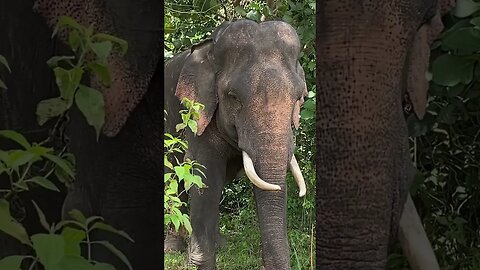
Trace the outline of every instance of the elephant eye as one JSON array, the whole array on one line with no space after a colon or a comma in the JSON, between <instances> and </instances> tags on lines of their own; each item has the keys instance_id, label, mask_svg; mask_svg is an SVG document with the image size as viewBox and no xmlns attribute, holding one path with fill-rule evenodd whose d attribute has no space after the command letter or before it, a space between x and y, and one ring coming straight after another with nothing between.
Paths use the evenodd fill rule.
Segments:
<instances>
[{"instance_id":1,"label":"elephant eye","mask_svg":"<svg viewBox=\"0 0 480 270\"><path fill-rule=\"evenodd\" d=\"M231 97L237 101L239 102L240 101L238 97L235 92L231 91L230 91L226 94Z\"/></svg>"}]
</instances>

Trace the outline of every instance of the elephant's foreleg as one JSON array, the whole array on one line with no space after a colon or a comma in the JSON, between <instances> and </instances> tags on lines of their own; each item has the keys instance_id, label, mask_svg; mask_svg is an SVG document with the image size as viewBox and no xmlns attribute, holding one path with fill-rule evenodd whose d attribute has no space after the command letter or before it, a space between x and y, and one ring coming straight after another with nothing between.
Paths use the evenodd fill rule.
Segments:
<instances>
[{"instance_id":1,"label":"elephant's foreleg","mask_svg":"<svg viewBox=\"0 0 480 270\"><path fill-rule=\"evenodd\" d=\"M190 142L192 154L187 156L205 166L204 172L206 177L202 177L202 180L207 187L200 189L196 187L192 187L189 192L190 202L190 216L192 228L192 234L189 242L187 263L197 266L198 269L206 269L211 270L216 269L215 263L216 259L215 252L216 246L215 244L218 232L219 212L219 205L225 181L226 169L226 157L222 155L221 151L217 151L202 139L206 138L198 138L199 142Z\"/></svg>"},{"instance_id":2,"label":"elephant's foreleg","mask_svg":"<svg viewBox=\"0 0 480 270\"><path fill-rule=\"evenodd\" d=\"M440 268L431 245L428 239L410 194L408 195L400 221L399 236L399 242L409 262L411 269L416 270L439 270Z\"/></svg>"}]
</instances>

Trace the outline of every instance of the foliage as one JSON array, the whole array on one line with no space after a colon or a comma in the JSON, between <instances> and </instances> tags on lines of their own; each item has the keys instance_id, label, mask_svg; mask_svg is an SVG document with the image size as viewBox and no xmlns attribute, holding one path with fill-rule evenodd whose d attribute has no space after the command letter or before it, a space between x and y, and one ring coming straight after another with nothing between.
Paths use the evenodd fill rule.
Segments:
<instances>
[{"instance_id":1,"label":"foliage","mask_svg":"<svg viewBox=\"0 0 480 270\"><path fill-rule=\"evenodd\" d=\"M11 130L0 130L0 136L14 141L24 149L14 149L6 151L0 149L0 175L6 174L10 182L10 188L0 190L0 194L2 198L10 199L19 193L24 191L28 191L32 186L40 186L44 188L58 192L59 190L53 182L49 179L54 173L60 181L68 185L72 180L74 176L74 170L72 162L71 155L67 154L55 155L52 148L48 148L35 143L31 145L23 135ZM45 171L44 175L32 175L31 167L39 163L43 164L45 160L50 162L44 165Z\"/></svg>"},{"instance_id":2,"label":"foliage","mask_svg":"<svg viewBox=\"0 0 480 270\"><path fill-rule=\"evenodd\" d=\"M446 28L438 40L433 44L431 62L432 80L430 84L427 112L423 120L418 120L413 114L407 119L411 140L411 150L418 172L411 191L441 266L445 269L480 269L480 240L479 236L480 220L480 193L479 170L480 151L479 142L480 119L478 113L480 109L480 77L478 61L480 60L480 3L468 1L459 1L456 10L442 18Z\"/></svg>"},{"instance_id":3,"label":"foliage","mask_svg":"<svg viewBox=\"0 0 480 270\"><path fill-rule=\"evenodd\" d=\"M186 98L183 98L182 103L187 109L180 111L182 123L177 124L176 131L181 133L179 137L175 137L169 133L165 133L164 146L164 165L171 171L164 174L164 224L166 228L172 223L177 231L183 225L189 234L192 230L188 214L182 213L181 208L187 204L180 199L183 192L188 192L190 188L194 185L200 188L205 187L201 178L196 172L203 174L201 170L203 166L195 161L187 159L181 163L174 154L176 153L185 153L188 148L188 142L182 139L182 135L188 126L193 135L197 133L197 122L200 116L200 110L204 110L204 105L197 103ZM174 164L170 161L173 156L175 160ZM179 189L182 183L183 187Z\"/></svg>"},{"instance_id":4,"label":"foliage","mask_svg":"<svg viewBox=\"0 0 480 270\"><path fill-rule=\"evenodd\" d=\"M33 200L32 202L36 209L40 223L48 233L39 233L29 236L21 221L24 217L19 214L26 211L18 208L20 201L18 194L39 187L59 192L58 187L50 180L54 176L68 187L74 178L74 156L65 152L67 146L59 153L55 153L54 149L43 146L50 140L47 139L40 143L31 143L20 133L10 130L0 130L0 137L8 139L23 147L19 149L0 150L0 179L8 179L10 183L3 183L0 192L0 231L13 237L23 244L31 247L32 255L14 255L0 259L0 269L17 269L28 264L30 269L58 270L62 269L111 270L116 268L108 264L95 261L91 256L92 245L101 245L119 258L129 269L133 269L125 255L108 241L91 241L90 234L95 230L101 230L119 235L133 242L127 234L103 222L103 218L98 216L86 217L78 210L69 211L71 220L63 220L56 224L49 224L43 212ZM118 45L124 54L127 48L125 41L105 34L93 34L93 27L85 28L69 17L61 17L54 33L63 27L71 28L68 41L74 52L78 52L80 56L74 65L75 56L54 56L46 63L54 69L56 81L61 93L61 97L45 100L39 103L37 108L38 122L43 125L50 117L61 116L72 106L74 100L87 119L87 122L96 128L98 138L100 128L103 124L103 98L98 91L80 84L84 71L91 71L106 85L110 84L110 77L107 65L107 59L111 52L113 43ZM89 53L96 54L96 60L86 62L83 58L90 57ZM0 63L10 71L7 61L0 55ZM87 257L81 255L81 247L86 247ZM7 88L0 80L0 88ZM33 169L36 165L42 168L38 171ZM61 66L69 66L70 70Z\"/></svg>"},{"instance_id":5,"label":"foliage","mask_svg":"<svg viewBox=\"0 0 480 270\"><path fill-rule=\"evenodd\" d=\"M61 16L56 26L52 36L56 35L61 29L68 29L68 44L77 57L73 56L54 56L47 61L48 65L53 68L56 79L56 83L60 91L60 96L41 101L37 106L38 123L42 125L52 118L60 116L61 119L74 102L85 117L89 125L94 126L97 136L97 140L104 123L105 114L104 107L104 102L102 94L97 90L82 84L81 82L84 72L91 72L104 86L109 87L111 84L111 76L107 66L107 60L111 53L114 45L119 49L122 55L126 53L128 47L126 41L106 34L100 33L94 34L92 25L87 28L79 24L70 17Z\"/></svg>"},{"instance_id":6,"label":"foliage","mask_svg":"<svg viewBox=\"0 0 480 270\"><path fill-rule=\"evenodd\" d=\"M221 233L227 237L227 245L220 247L217 253L217 268L224 270L251 269L261 269L261 247L260 232L255 211L255 204L252 199L242 205L243 209L235 214L228 213L220 215L220 227ZM310 231L306 231L300 228L289 228L288 233L291 250L290 259L293 270L299 270L316 269L315 262L315 255L311 253L311 248L315 243ZM164 269L175 270L182 270L187 269L185 266L185 254L177 253L165 255ZM295 213L288 213L289 218L294 218ZM313 258L313 268L310 268L311 262Z\"/></svg>"},{"instance_id":7,"label":"foliage","mask_svg":"<svg viewBox=\"0 0 480 270\"><path fill-rule=\"evenodd\" d=\"M34 269L37 264L41 264L45 270L78 269L87 270L111 270L116 268L108 264L94 261L91 256L91 251L92 245L102 245L118 257L131 269L133 269L123 253L117 249L107 241L91 241L89 235L94 230L102 230L114 233L133 241L127 234L122 231L118 231L109 225L102 222L103 218L96 216L85 218L81 212L77 210L73 210L69 213L73 220L65 220L58 223L49 225L41 209L33 202L38 214L41 224L48 233L38 233L29 237L26 231L21 224L11 217L9 210L10 207L8 201L4 199L0 199L0 215L2 218L0 224L0 230L16 238L24 244L29 246L33 249L35 256L27 255L13 255L0 259L0 266L4 269L19 269L24 260L30 260L29 269ZM81 246L86 246L87 250L87 258L81 256Z\"/></svg>"},{"instance_id":8,"label":"foliage","mask_svg":"<svg viewBox=\"0 0 480 270\"><path fill-rule=\"evenodd\" d=\"M307 185L307 195L303 198L298 198L298 187L290 174L287 179L288 199L287 204L288 210L289 238L291 245L291 261L294 269L306 269L310 264L310 259L316 256L310 253L310 243L304 243L306 238L310 239L311 229L315 222L315 169L314 165L315 143L315 48L315 0L293 1L220 1L190 0L171 0L165 2L165 41L164 56L165 60L199 42L208 37L216 27L225 21L243 18L254 20L258 22L266 20L282 20L288 22L296 29L302 44L302 49L299 60L305 72L308 94L302 107L300 128L295 132L296 148L296 155ZM220 249L218 262L221 269L256 269L260 267L260 251L259 246L252 243L260 243L257 224L252 222L256 220L254 203L251 184L246 178L242 178L226 185L220 206L221 210L226 216L222 218L221 224L231 217L232 228L222 224L222 231L233 238L227 240L234 242L228 245L232 250ZM184 259L180 259L175 256L167 255L165 267L171 269L184 269L179 266L174 266L176 261L179 265L184 263ZM234 262L230 261L235 257L239 258ZM270 6L266 2L275 2Z\"/></svg>"},{"instance_id":9,"label":"foliage","mask_svg":"<svg viewBox=\"0 0 480 270\"><path fill-rule=\"evenodd\" d=\"M1 130L0 136L15 142L24 149L0 150L0 175L7 175L10 183L10 188L0 190L0 230L15 238L23 244L32 247L35 256L27 255L21 256L17 255L1 258L0 263L3 269L19 269L24 260L30 260L30 269L34 269L35 265L40 264L47 270L74 269L88 269L97 270L114 268L107 264L96 262L92 259L90 253L92 244L102 245L116 255L131 269L130 264L122 252L106 241L91 241L88 234L94 230L102 230L115 233L133 241L126 233L117 230L103 222L103 218L96 216L85 218L79 210L71 210L70 215L74 220L65 220L58 223L49 225L44 214L36 203L32 201L37 211L40 223L49 234L40 233L29 236L26 230L23 226L11 212L12 206L10 201L14 201L18 204L17 197L19 193L28 191L35 187L39 187L59 192L58 188L49 178L54 172L60 180L66 174L69 178L63 181L66 185L74 176L73 164L62 155L54 155L53 150L35 143L31 144L23 135L11 130ZM47 172L42 176L36 175L31 168L37 163L46 163L43 161L49 161L43 166ZM82 257L80 245L85 245L87 249L87 258Z\"/></svg>"}]
</instances>

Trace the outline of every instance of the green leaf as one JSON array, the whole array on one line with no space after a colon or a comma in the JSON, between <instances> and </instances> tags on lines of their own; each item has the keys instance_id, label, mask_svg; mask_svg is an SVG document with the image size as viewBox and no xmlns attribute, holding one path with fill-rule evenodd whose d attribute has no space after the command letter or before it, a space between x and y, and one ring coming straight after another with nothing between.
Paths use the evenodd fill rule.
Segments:
<instances>
[{"instance_id":1,"label":"green leaf","mask_svg":"<svg viewBox=\"0 0 480 270\"><path fill-rule=\"evenodd\" d=\"M65 244L65 251L64 251L66 255L79 256L81 255L81 251L80 244L86 237L86 232L84 231L69 227L65 227L62 231L61 235L63 236Z\"/></svg>"},{"instance_id":2,"label":"green leaf","mask_svg":"<svg viewBox=\"0 0 480 270\"><path fill-rule=\"evenodd\" d=\"M94 39L105 41L110 41L118 45L121 49L121 54L123 55L127 52L128 48L128 44L127 41L117 37L102 33L98 33L93 36Z\"/></svg>"},{"instance_id":3,"label":"green leaf","mask_svg":"<svg viewBox=\"0 0 480 270\"><path fill-rule=\"evenodd\" d=\"M62 98L58 97L54 98L52 98L44 100L38 103L36 111L37 119L37 123L38 121L39 125L43 125L50 119L54 117L62 115L68 108L67 103Z\"/></svg>"},{"instance_id":4,"label":"green leaf","mask_svg":"<svg viewBox=\"0 0 480 270\"><path fill-rule=\"evenodd\" d=\"M434 60L432 64L433 80L435 83L446 86L453 86L459 83L468 84L472 80L473 76L473 71L475 60L473 59L459 57L448 54L444 54Z\"/></svg>"},{"instance_id":5,"label":"green leaf","mask_svg":"<svg viewBox=\"0 0 480 270\"><path fill-rule=\"evenodd\" d=\"M87 259L80 256L76 256L68 255L70 256L63 256L60 261L54 268L46 270L69 270L71 269L74 270L91 270L95 269L93 265L89 263Z\"/></svg>"},{"instance_id":6,"label":"green leaf","mask_svg":"<svg viewBox=\"0 0 480 270\"><path fill-rule=\"evenodd\" d=\"M0 88L7 90L8 88L2 80L0 80Z\"/></svg>"},{"instance_id":7,"label":"green leaf","mask_svg":"<svg viewBox=\"0 0 480 270\"><path fill-rule=\"evenodd\" d=\"M66 161L55 155L49 154L44 154L43 156L51 161L59 167L71 177L73 178L74 176L74 174L72 170Z\"/></svg>"},{"instance_id":8,"label":"green leaf","mask_svg":"<svg viewBox=\"0 0 480 270\"><path fill-rule=\"evenodd\" d=\"M115 270L115 269L112 265L104 263L96 263L92 270Z\"/></svg>"},{"instance_id":9,"label":"green leaf","mask_svg":"<svg viewBox=\"0 0 480 270\"><path fill-rule=\"evenodd\" d=\"M247 13L243 7L239 5L240 6L236 6L234 9L236 13L237 12L241 17L245 17L247 14Z\"/></svg>"},{"instance_id":10,"label":"green leaf","mask_svg":"<svg viewBox=\"0 0 480 270\"><path fill-rule=\"evenodd\" d=\"M57 166L55 169L55 175L59 181L67 185L67 186L73 182L73 177L69 176L64 170ZM68 153L61 156L63 162L64 160L65 166L69 167L73 174L73 171L75 167L75 159L73 155Z\"/></svg>"},{"instance_id":11,"label":"green leaf","mask_svg":"<svg viewBox=\"0 0 480 270\"><path fill-rule=\"evenodd\" d=\"M47 65L52 68L58 66L58 62L68 60L72 60L76 58L73 56L54 56L47 60Z\"/></svg>"},{"instance_id":12,"label":"green leaf","mask_svg":"<svg viewBox=\"0 0 480 270\"><path fill-rule=\"evenodd\" d=\"M64 69L60 67L55 67L54 71L56 79L56 83L59 88L62 97L64 101L65 100L67 104L68 109L73 103L73 98L77 88L78 88L84 72L82 67L75 67L69 70Z\"/></svg>"},{"instance_id":13,"label":"green leaf","mask_svg":"<svg viewBox=\"0 0 480 270\"><path fill-rule=\"evenodd\" d=\"M0 64L1 64L6 67L6 68L9 72L10 74L11 72L11 70L8 64L8 62L4 56L0 55Z\"/></svg>"},{"instance_id":14,"label":"green leaf","mask_svg":"<svg viewBox=\"0 0 480 270\"><path fill-rule=\"evenodd\" d=\"M470 0L458 0L455 7L454 14L455 16L460 18L467 17L474 13L480 9L480 5L477 3L473 2Z\"/></svg>"},{"instance_id":15,"label":"green leaf","mask_svg":"<svg viewBox=\"0 0 480 270\"><path fill-rule=\"evenodd\" d=\"M449 104L449 105L443 108L439 113L437 117L437 121L440 123L450 124L448 125L450 125L455 123L457 119L456 108L456 106L452 104Z\"/></svg>"},{"instance_id":16,"label":"green leaf","mask_svg":"<svg viewBox=\"0 0 480 270\"><path fill-rule=\"evenodd\" d=\"M86 224L86 219L82 212L76 209L72 209L74 210L69 211L69 215L75 220L83 224Z\"/></svg>"},{"instance_id":17,"label":"green leaf","mask_svg":"<svg viewBox=\"0 0 480 270\"><path fill-rule=\"evenodd\" d=\"M251 10L246 14L246 18L251 19L249 20L253 20L257 22L260 22L260 18L261 16L259 12L255 10Z\"/></svg>"},{"instance_id":18,"label":"green leaf","mask_svg":"<svg viewBox=\"0 0 480 270\"><path fill-rule=\"evenodd\" d=\"M83 32L85 28L74 20L73 18L66 16L60 16L52 34L52 38L56 35L60 28L65 27L63 26L68 26L81 32Z\"/></svg>"},{"instance_id":19,"label":"green leaf","mask_svg":"<svg viewBox=\"0 0 480 270\"><path fill-rule=\"evenodd\" d=\"M193 120L189 120L188 122L188 126L195 135L197 132L197 122Z\"/></svg>"},{"instance_id":20,"label":"green leaf","mask_svg":"<svg viewBox=\"0 0 480 270\"><path fill-rule=\"evenodd\" d=\"M32 202L36 210L39 217L40 224L41 224L43 228L45 228L48 232L49 230L49 225L43 212L37 204L32 200Z\"/></svg>"},{"instance_id":21,"label":"green leaf","mask_svg":"<svg viewBox=\"0 0 480 270\"><path fill-rule=\"evenodd\" d=\"M167 156L164 156L164 166L168 168L173 170L173 166L171 162L169 161Z\"/></svg>"},{"instance_id":22,"label":"green leaf","mask_svg":"<svg viewBox=\"0 0 480 270\"><path fill-rule=\"evenodd\" d=\"M0 130L0 136L7 138L16 142L20 145L26 149L28 149L32 146L30 144L25 137L21 134L15 131L11 130Z\"/></svg>"},{"instance_id":23,"label":"green leaf","mask_svg":"<svg viewBox=\"0 0 480 270\"><path fill-rule=\"evenodd\" d=\"M35 155L27 151L23 150L13 150L9 152L9 166L15 169L32 161L35 157Z\"/></svg>"},{"instance_id":24,"label":"green leaf","mask_svg":"<svg viewBox=\"0 0 480 270\"><path fill-rule=\"evenodd\" d=\"M9 235L17 239L22 243L27 245L31 245L28 235L26 231L23 226L12 217L10 213L9 204L5 199L0 199L0 230Z\"/></svg>"},{"instance_id":25,"label":"green leaf","mask_svg":"<svg viewBox=\"0 0 480 270\"><path fill-rule=\"evenodd\" d=\"M103 95L98 91L92 88L80 85L75 98L76 103L78 107L85 117L88 123L95 128L96 132L97 140L99 138L102 126L104 125L105 117L105 112Z\"/></svg>"},{"instance_id":26,"label":"green leaf","mask_svg":"<svg viewBox=\"0 0 480 270\"><path fill-rule=\"evenodd\" d=\"M63 238L61 235L51 234L34 234L31 238L33 245L35 251L40 261L46 269L50 269L55 267L61 260L64 256L65 243Z\"/></svg>"},{"instance_id":27,"label":"green leaf","mask_svg":"<svg viewBox=\"0 0 480 270\"><path fill-rule=\"evenodd\" d=\"M187 215L185 215L187 218L186 217L183 221L183 225L190 235L192 233L192 229L191 224L190 222Z\"/></svg>"},{"instance_id":28,"label":"green leaf","mask_svg":"<svg viewBox=\"0 0 480 270\"><path fill-rule=\"evenodd\" d=\"M56 185L51 182L51 181L44 177L38 176L36 176L32 178L25 181L26 182L32 182L37 184L49 190L55 191L57 192L61 191L56 187Z\"/></svg>"},{"instance_id":29,"label":"green leaf","mask_svg":"<svg viewBox=\"0 0 480 270\"><path fill-rule=\"evenodd\" d=\"M28 149L28 151L36 156L42 156L49 153L53 152L53 150L54 149L41 146L34 144L33 146Z\"/></svg>"},{"instance_id":30,"label":"green leaf","mask_svg":"<svg viewBox=\"0 0 480 270\"><path fill-rule=\"evenodd\" d=\"M177 132L187 127L186 126L184 123L181 123L176 125L176 130Z\"/></svg>"},{"instance_id":31,"label":"green leaf","mask_svg":"<svg viewBox=\"0 0 480 270\"><path fill-rule=\"evenodd\" d=\"M99 216L91 216L86 219L86 224L88 225L94 222L96 222L103 221L104 219L103 217Z\"/></svg>"},{"instance_id":32,"label":"green leaf","mask_svg":"<svg viewBox=\"0 0 480 270\"><path fill-rule=\"evenodd\" d=\"M94 53L95 53L102 63L106 63L107 59L107 58L110 54L112 49L112 43L109 41L103 41L101 42L96 43L92 43L91 42L90 47Z\"/></svg>"},{"instance_id":33,"label":"green leaf","mask_svg":"<svg viewBox=\"0 0 480 270\"><path fill-rule=\"evenodd\" d=\"M114 246L110 243L106 241L96 241L92 243L94 243L102 245L105 247L115 255L131 270L132 270L132 267L130 263L124 254L124 253L119 250Z\"/></svg>"},{"instance_id":34,"label":"green leaf","mask_svg":"<svg viewBox=\"0 0 480 270\"><path fill-rule=\"evenodd\" d=\"M88 65L89 69L99 78L102 83L103 84L108 87L110 86L112 81L110 72L109 71L107 66L99 63L91 63L89 64Z\"/></svg>"},{"instance_id":35,"label":"green leaf","mask_svg":"<svg viewBox=\"0 0 480 270\"><path fill-rule=\"evenodd\" d=\"M180 221L178 216L176 215L172 215L171 218L171 220L175 227L175 230L178 231L180 226Z\"/></svg>"},{"instance_id":36,"label":"green leaf","mask_svg":"<svg viewBox=\"0 0 480 270\"><path fill-rule=\"evenodd\" d=\"M71 47L72 51L76 52L80 46L82 42L82 39L79 32L80 31L74 30L69 33L68 42L69 46Z\"/></svg>"},{"instance_id":37,"label":"green leaf","mask_svg":"<svg viewBox=\"0 0 480 270\"><path fill-rule=\"evenodd\" d=\"M175 173L177 176L179 180L182 180L183 179L186 172L185 171L184 167L180 166L175 166L174 169Z\"/></svg>"},{"instance_id":38,"label":"green leaf","mask_svg":"<svg viewBox=\"0 0 480 270\"><path fill-rule=\"evenodd\" d=\"M422 120L420 120L413 114L410 115L407 119L407 123L409 134L409 136L414 137L422 136L422 135L426 134L427 131L430 130L433 125L435 121L434 117L431 114L427 113Z\"/></svg>"},{"instance_id":39,"label":"green leaf","mask_svg":"<svg viewBox=\"0 0 480 270\"><path fill-rule=\"evenodd\" d=\"M20 188L23 192L24 191L30 190L29 189L26 183L22 181L23 182L15 182L14 181L13 186Z\"/></svg>"},{"instance_id":40,"label":"green leaf","mask_svg":"<svg viewBox=\"0 0 480 270\"><path fill-rule=\"evenodd\" d=\"M91 23L88 27L88 28L85 29L85 34L87 37L91 37L91 36L93 33L93 26Z\"/></svg>"},{"instance_id":41,"label":"green leaf","mask_svg":"<svg viewBox=\"0 0 480 270\"><path fill-rule=\"evenodd\" d=\"M480 30L471 27L459 29L445 36L442 41L443 48L450 50L459 50L467 52L476 52L480 50Z\"/></svg>"},{"instance_id":42,"label":"green leaf","mask_svg":"<svg viewBox=\"0 0 480 270\"><path fill-rule=\"evenodd\" d=\"M1 259L0 260L0 269L9 270L19 270L21 269L20 266L25 256L14 255L12 256L5 257Z\"/></svg>"},{"instance_id":43,"label":"green leaf","mask_svg":"<svg viewBox=\"0 0 480 270\"><path fill-rule=\"evenodd\" d=\"M92 231L93 229L97 229L106 231L114 233L119 235L127 239L132 242L134 242L134 241L126 232L119 230L116 229L110 225L102 222L97 222L91 227Z\"/></svg>"},{"instance_id":44,"label":"green leaf","mask_svg":"<svg viewBox=\"0 0 480 270\"><path fill-rule=\"evenodd\" d=\"M169 186L168 189L172 191L172 192L176 194L177 192L178 194L178 183L176 181L172 181Z\"/></svg>"}]
</instances>

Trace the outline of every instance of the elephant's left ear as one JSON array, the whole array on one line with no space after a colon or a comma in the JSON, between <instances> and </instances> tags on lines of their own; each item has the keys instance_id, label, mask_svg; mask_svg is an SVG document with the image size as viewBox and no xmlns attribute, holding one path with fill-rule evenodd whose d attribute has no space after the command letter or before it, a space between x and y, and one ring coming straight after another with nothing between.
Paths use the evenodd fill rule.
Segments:
<instances>
[{"instance_id":1,"label":"elephant's left ear","mask_svg":"<svg viewBox=\"0 0 480 270\"><path fill-rule=\"evenodd\" d=\"M302 79L304 88L303 89L302 98L296 101L293 112L292 119L295 129L298 129L300 121L300 110L302 105L304 101L304 97L308 95L307 87L306 84L304 71L302 67L298 61L297 63L296 70L301 79Z\"/></svg>"},{"instance_id":2,"label":"elephant's left ear","mask_svg":"<svg viewBox=\"0 0 480 270\"><path fill-rule=\"evenodd\" d=\"M427 23L421 26L413 38L413 43L407 60L408 67L407 82L407 90L412 103L414 112L419 119L422 119L426 111L427 99L427 95L429 84L427 76L430 54L430 46L441 32L443 28L440 12L438 10L436 15Z\"/></svg>"},{"instance_id":3,"label":"elephant's left ear","mask_svg":"<svg viewBox=\"0 0 480 270\"><path fill-rule=\"evenodd\" d=\"M180 73L176 89L175 95L181 100L185 98L201 103L205 106L204 110L200 112L200 119L198 120L197 135L200 136L204 131L210 122L216 110L218 102L218 98L215 85L215 65L213 55L214 40L208 39L207 40L198 44L193 46L189 55L188 56Z\"/></svg>"}]
</instances>

